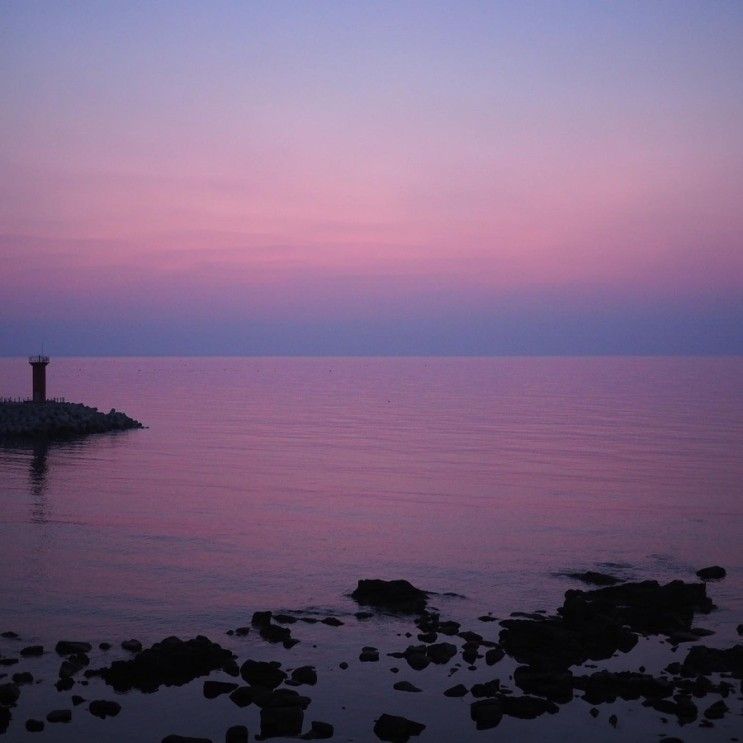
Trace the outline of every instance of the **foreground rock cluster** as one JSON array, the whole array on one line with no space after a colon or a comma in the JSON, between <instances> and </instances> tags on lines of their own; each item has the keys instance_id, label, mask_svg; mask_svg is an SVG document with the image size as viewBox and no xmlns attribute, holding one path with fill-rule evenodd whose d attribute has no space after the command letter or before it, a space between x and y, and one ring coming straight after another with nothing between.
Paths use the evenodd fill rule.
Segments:
<instances>
[{"instance_id":1,"label":"foreground rock cluster","mask_svg":"<svg viewBox=\"0 0 743 743\"><path fill-rule=\"evenodd\" d=\"M555 614L518 612L500 621L488 614L478 618L483 625L499 621L498 639L489 639L428 607L429 594L404 581L361 580L352 596L364 606L409 617L412 631L404 634L416 641L386 653L425 679L428 666L448 666L450 677L463 668L493 669L488 680L470 684L458 683L444 690L441 703L462 709L450 700L469 698L468 717L461 722L482 731L497 727L504 717L525 720L559 713L562 706L581 698L593 718L600 714L598 706L622 700L640 700L645 707L680 724L712 727L728 714L742 714L743 644L717 649L700 643L712 631L696 626L695 619L714 610L705 582L596 581L592 575L588 582L605 586L591 590L569 590ZM46 725L74 723L78 706L100 719L117 717L127 704L136 704L136 693L154 693L162 686L186 685L202 677L203 699L227 698L239 709L250 707L258 710L260 729L255 740L279 737L309 740L333 738L334 726L307 713L313 701L307 692L318 683L318 670L309 664L284 667L280 661L245 660L204 636L183 640L171 636L147 648L133 638L120 643L130 657L99 668L90 668L91 643L64 639L53 648L60 660L56 689L64 693L98 679L119 695L117 699L88 699L74 693L69 706L54 709L22 721L28 733L43 731ZM260 611L253 614L250 624L227 632L234 636L256 635L263 641L291 649L301 642L288 627L317 622L332 628L345 624L337 618ZM688 643L688 651L655 676L644 669L617 672L596 667L598 662L632 651L641 636L658 636L674 648ZM425 734L436 737L436 731L422 722L382 710L369 724L370 737L397 743ZM9 728L24 686L36 682L31 673L22 670L11 674L0 673L0 734ZM0 658L0 672L47 652L42 645L25 646L14 632L2 636L19 643L18 657ZM422 689L408 680L392 683L390 694L400 693L411 700L411 716ZM222 738L229 743L244 743L250 739L247 725L229 727ZM383 654L377 647L363 646L358 663L379 663ZM183 736L180 730L162 739L168 743L210 742L206 739ZM496 674L506 656L518 663L512 672ZM362 610L354 616L362 623L373 614ZM618 726L617 714L609 715L608 724ZM99 649L106 651L112 647L104 642ZM339 669L350 667L344 660Z\"/></svg>"},{"instance_id":2,"label":"foreground rock cluster","mask_svg":"<svg viewBox=\"0 0 743 743\"><path fill-rule=\"evenodd\" d=\"M101 412L96 408L77 403L47 401L43 403L23 402L0 402L0 438L45 439L61 438L96 433L142 428L142 424L123 413L113 409L106 413Z\"/></svg>"}]
</instances>

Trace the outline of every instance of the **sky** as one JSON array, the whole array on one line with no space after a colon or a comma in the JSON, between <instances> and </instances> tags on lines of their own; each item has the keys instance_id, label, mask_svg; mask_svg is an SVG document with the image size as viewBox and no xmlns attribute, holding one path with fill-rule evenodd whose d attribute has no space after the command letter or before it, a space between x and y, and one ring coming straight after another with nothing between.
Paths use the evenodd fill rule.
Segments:
<instances>
[{"instance_id":1,"label":"sky","mask_svg":"<svg viewBox=\"0 0 743 743\"><path fill-rule=\"evenodd\" d=\"M0 356L47 352L54 355L262 355L743 354L743 2L722 0L445 2L258 1L158 2L0 0Z\"/></svg>"}]
</instances>

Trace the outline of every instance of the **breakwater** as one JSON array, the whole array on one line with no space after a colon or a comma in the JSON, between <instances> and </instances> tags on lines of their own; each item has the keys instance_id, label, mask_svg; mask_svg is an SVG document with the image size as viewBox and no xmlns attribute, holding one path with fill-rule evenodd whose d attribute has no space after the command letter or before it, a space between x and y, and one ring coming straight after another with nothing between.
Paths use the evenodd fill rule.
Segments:
<instances>
[{"instance_id":1,"label":"breakwater","mask_svg":"<svg viewBox=\"0 0 743 743\"><path fill-rule=\"evenodd\" d=\"M1 401L0 406L0 438L56 438L139 428L143 428L143 424L122 412L112 409L106 413L100 411L96 408L77 403L53 401L38 403L27 401Z\"/></svg>"}]
</instances>

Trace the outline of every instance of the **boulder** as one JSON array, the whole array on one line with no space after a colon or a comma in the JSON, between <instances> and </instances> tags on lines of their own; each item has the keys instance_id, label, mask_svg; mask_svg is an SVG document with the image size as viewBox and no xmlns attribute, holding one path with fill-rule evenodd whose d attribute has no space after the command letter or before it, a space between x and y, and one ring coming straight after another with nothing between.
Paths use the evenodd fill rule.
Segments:
<instances>
[{"instance_id":1,"label":"boulder","mask_svg":"<svg viewBox=\"0 0 743 743\"><path fill-rule=\"evenodd\" d=\"M328 723L320 721L312 721L310 730L308 732L301 736L303 740L309 740L328 739L333 737L334 733L334 726Z\"/></svg>"},{"instance_id":2,"label":"boulder","mask_svg":"<svg viewBox=\"0 0 743 743\"><path fill-rule=\"evenodd\" d=\"M72 715L71 711L66 709L62 709L58 710L53 710L47 714L46 719L49 723L68 723L71 721Z\"/></svg>"},{"instance_id":3,"label":"boulder","mask_svg":"<svg viewBox=\"0 0 743 743\"><path fill-rule=\"evenodd\" d=\"M259 686L268 689L273 689L280 685L287 677L286 673L282 671L278 662L267 662L250 660L246 660L240 668L241 677L249 684L253 686Z\"/></svg>"},{"instance_id":4,"label":"boulder","mask_svg":"<svg viewBox=\"0 0 743 743\"><path fill-rule=\"evenodd\" d=\"M443 692L445 696L453 698L464 697L468 692L467 687L462 684L459 684L454 686L447 689Z\"/></svg>"},{"instance_id":5,"label":"boulder","mask_svg":"<svg viewBox=\"0 0 743 743\"><path fill-rule=\"evenodd\" d=\"M428 594L424 591L415 587L406 580L394 580L388 581L377 579L363 579L358 581L357 587L351 595L359 604L368 605L403 613L419 613L425 610Z\"/></svg>"},{"instance_id":6,"label":"boulder","mask_svg":"<svg viewBox=\"0 0 743 743\"><path fill-rule=\"evenodd\" d=\"M471 719L475 722L477 730L484 730L496 727L501 721L503 714L500 698L489 698L479 700L472 703L470 707L470 713Z\"/></svg>"},{"instance_id":7,"label":"boulder","mask_svg":"<svg viewBox=\"0 0 743 743\"><path fill-rule=\"evenodd\" d=\"M696 573L697 577L704 581L715 580L719 580L725 578L726 574L726 570L720 566L715 565L700 569Z\"/></svg>"},{"instance_id":8,"label":"boulder","mask_svg":"<svg viewBox=\"0 0 743 743\"><path fill-rule=\"evenodd\" d=\"M227 729L225 739L226 743L248 743L249 737L247 726L237 725Z\"/></svg>"},{"instance_id":9,"label":"boulder","mask_svg":"<svg viewBox=\"0 0 743 743\"><path fill-rule=\"evenodd\" d=\"M417 736L425 729L425 725L408 719L404 717L386 714L382 714L376 721L373 730L375 735L382 741L389 741L393 743L404 743L412 737Z\"/></svg>"},{"instance_id":10,"label":"boulder","mask_svg":"<svg viewBox=\"0 0 743 743\"><path fill-rule=\"evenodd\" d=\"M238 684L230 682L225 682L213 680L206 680L203 685L203 696L208 699L213 699L224 694L229 694L238 688Z\"/></svg>"},{"instance_id":11,"label":"boulder","mask_svg":"<svg viewBox=\"0 0 743 743\"><path fill-rule=\"evenodd\" d=\"M393 688L398 691L411 692L421 692L421 689L415 686L411 683L407 681L399 681L394 684Z\"/></svg>"},{"instance_id":12,"label":"boulder","mask_svg":"<svg viewBox=\"0 0 743 743\"><path fill-rule=\"evenodd\" d=\"M92 646L89 642L75 641L60 641L55 645L55 650L58 654L63 656L81 653L85 654L92 650Z\"/></svg>"},{"instance_id":13,"label":"boulder","mask_svg":"<svg viewBox=\"0 0 743 743\"><path fill-rule=\"evenodd\" d=\"M11 705L16 703L20 696L20 691L16 683L5 683L0 685L0 704L7 705Z\"/></svg>"},{"instance_id":14,"label":"boulder","mask_svg":"<svg viewBox=\"0 0 743 743\"><path fill-rule=\"evenodd\" d=\"M500 700L503 714L521 719L533 719L547 712L553 714L557 712L558 708L553 702L539 697L529 696L507 696L503 695Z\"/></svg>"},{"instance_id":15,"label":"boulder","mask_svg":"<svg viewBox=\"0 0 743 743\"><path fill-rule=\"evenodd\" d=\"M304 713L301 706L272 706L261 709L260 717L261 733L262 738L281 737L298 737L301 733L304 717Z\"/></svg>"},{"instance_id":16,"label":"boulder","mask_svg":"<svg viewBox=\"0 0 743 743\"><path fill-rule=\"evenodd\" d=\"M291 674L291 677L293 681L299 684L314 685L317 683L317 674L315 668L308 665L299 667L293 670Z\"/></svg>"},{"instance_id":17,"label":"boulder","mask_svg":"<svg viewBox=\"0 0 743 743\"><path fill-rule=\"evenodd\" d=\"M88 709L91 714L102 719L111 716L117 716L121 710L121 705L115 701L103 700L94 700L89 703Z\"/></svg>"},{"instance_id":18,"label":"boulder","mask_svg":"<svg viewBox=\"0 0 743 743\"><path fill-rule=\"evenodd\" d=\"M25 725L25 729L29 732L43 732L45 725L43 721L31 718L26 721Z\"/></svg>"}]
</instances>

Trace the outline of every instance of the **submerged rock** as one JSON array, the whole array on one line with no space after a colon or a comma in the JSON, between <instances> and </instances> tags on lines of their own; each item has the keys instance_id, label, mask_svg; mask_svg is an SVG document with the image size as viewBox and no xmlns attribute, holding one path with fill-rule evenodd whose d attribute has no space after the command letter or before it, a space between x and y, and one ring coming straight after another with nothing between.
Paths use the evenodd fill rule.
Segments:
<instances>
[{"instance_id":1,"label":"submerged rock","mask_svg":"<svg viewBox=\"0 0 743 743\"><path fill-rule=\"evenodd\" d=\"M405 743L410 737L417 736L425 729L425 725L408 719L404 717L386 714L382 714L375 723L373 730L376 736L383 741L389 741L393 743Z\"/></svg>"},{"instance_id":2,"label":"submerged rock","mask_svg":"<svg viewBox=\"0 0 743 743\"><path fill-rule=\"evenodd\" d=\"M334 726L328 723L320 721L312 721L310 730L308 732L301 736L303 740L315 740L332 738L334 734Z\"/></svg>"},{"instance_id":3,"label":"submerged rock","mask_svg":"<svg viewBox=\"0 0 743 743\"><path fill-rule=\"evenodd\" d=\"M567 576L581 581L590 584L601 586L610 586L622 582L622 579L609 574L593 571L586 571L581 573L568 573Z\"/></svg>"},{"instance_id":4,"label":"submerged rock","mask_svg":"<svg viewBox=\"0 0 743 743\"><path fill-rule=\"evenodd\" d=\"M406 580L395 580L387 581L379 579L361 579L351 595L359 604L368 605L404 613L421 613L426 607L428 594L424 591L415 587Z\"/></svg>"},{"instance_id":5,"label":"submerged rock","mask_svg":"<svg viewBox=\"0 0 743 743\"><path fill-rule=\"evenodd\" d=\"M111 716L117 716L121 710L121 705L115 701L103 700L94 700L90 702L88 709L91 714L102 719Z\"/></svg>"},{"instance_id":6,"label":"submerged rock","mask_svg":"<svg viewBox=\"0 0 743 743\"><path fill-rule=\"evenodd\" d=\"M53 710L47 714L46 719L49 723L68 723L71 721L72 715L71 711L66 709L62 709L58 710Z\"/></svg>"},{"instance_id":7,"label":"submerged rock","mask_svg":"<svg viewBox=\"0 0 743 743\"><path fill-rule=\"evenodd\" d=\"M700 569L696 573L697 577L705 581L710 580L719 580L725 578L726 574L726 571L723 567L715 565Z\"/></svg>"},{"instance_id":8,"label":"submerged rock","mask_svg":"<svg viewBox=\"0 0 743 743\"><path fill-rule=\"evenodd\" d=\"M700 674L707 675L714 672L731 673L735 678L743 679L743 645L736 645L726 649L708 648L704 646L695 646L690 649L680 668L680 673L685 676L692 676Z\"/></svg>"},{"instance_id":9,"label":"submerged rock","mask_svg":"<svg viewBox=\"0 0 743 743\"><path fill-rule=\"evenodd\" d=\"M180 686L220 668L233 661L232 653L202 635L185 641L170 636L137 654L134 659L126 661L114 661L111 665L96 672L108 684L118 691L128 691L134 688L144 692L156 691L161 685L170 686Z\"/></svg>"},{"instance_id":10,"label":"submerged rock","mask_svg":"<svg viewBox=\"0 0 743 743\"><path fill-rule=\"evenodd\" d=\"M26 721L25 725L25 729L29 732L43 732L45 725L43 721L31 718Z\"/></svg>"}]
</instances>

